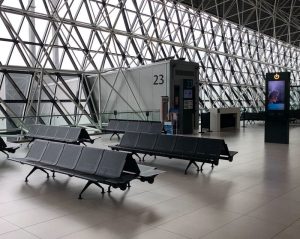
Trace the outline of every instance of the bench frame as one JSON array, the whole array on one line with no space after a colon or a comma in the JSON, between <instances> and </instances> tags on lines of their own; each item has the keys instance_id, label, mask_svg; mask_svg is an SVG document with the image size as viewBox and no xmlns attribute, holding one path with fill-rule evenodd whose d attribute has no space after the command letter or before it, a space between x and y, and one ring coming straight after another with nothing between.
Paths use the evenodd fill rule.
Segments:
<instances>
[{"instance_id":1,"label":"bench frame","mask_svg":"<svg viewBox=\"0 0 300 239\"><path fill-rule=\"evenodd\" d=\"M212 169L213 168L219 164L219 160L227 160L231 162L233 158L238 152L234 151L229 151L227 145L223 139L222 149L220 150L220 154L214 155L208 154L204 154L200 156L193 156L190 154L185 154L187 155L181 154L179 155L175 153L160 152L160 151L145 149L141 149L134 147L122 146L122 139L119 145L109 146L113 150L129 152L133 155L136 155L139 159L139 161L144 161L146 155L152 156L156 157L157 156L180 159L189 161L184 173L186 174L191 165L196 166L198 172L203 170L203 166L207 163L211 164ZM202 162L202 165L199 167L196 162ZM143 159L137 154L144 154ZM159 135L158 135L155 140L156 145ZM199 139L196 137L190 137L191 138L195 138L195 141ZM211 140L211 138L204 138L207 140ZM139 140L141 133L138 137L138 141ZM122 137L126 137L126 134ZM183 137L187 137L189 136L181 136ZM175 145L177 139L175 139ZM217 139L212 139L215 140Z\"/></svg>"}]
</instances>

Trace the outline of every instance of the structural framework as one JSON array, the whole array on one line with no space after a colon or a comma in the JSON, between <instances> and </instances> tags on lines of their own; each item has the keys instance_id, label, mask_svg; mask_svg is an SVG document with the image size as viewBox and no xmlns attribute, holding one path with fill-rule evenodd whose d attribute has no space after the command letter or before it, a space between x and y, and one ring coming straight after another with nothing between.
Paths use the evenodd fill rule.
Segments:
<instances>
[{"instance_id":1,"label":"structural framework","mask_svg":"<svg viewBox=\"0 0 300 239\"><path fill-rule=\"evenodd\" d=\"M264 88L265 76L266 72L290 71L292 75L291 107L298 108L299 96L299 51L297 40L290 38L286 41L282 38L263 34L259 29L252 30L244 26L242 22L233 22L211 15L202 4L195 5L195 1L138 0L0 0L0 103L1 129L23 127L34 122L58 125L66 124L73 125L84 124L99 127L103 115L114 113L100 109L96 109L97 105L93 96L95 85L106 80L102 73L114 70L121 72L131 67L150 64L160 59L179 58L199 63L199 89L200 109L235 106L259 112L264 106ZM97 78L92 85L87 83L89 75ZM118 93L112 83L110 91ZM295 28L288 24L290 30ZM257 3L262 1L247 1Z\"/></svg>"}]
</instances>

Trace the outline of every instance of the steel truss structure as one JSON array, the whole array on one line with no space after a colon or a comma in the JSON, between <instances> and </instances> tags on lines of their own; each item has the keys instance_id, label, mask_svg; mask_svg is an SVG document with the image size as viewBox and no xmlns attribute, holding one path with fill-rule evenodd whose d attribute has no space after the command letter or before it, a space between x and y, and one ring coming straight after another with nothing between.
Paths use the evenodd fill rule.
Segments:
<instances>
[{"instance_id":1,"label":"steel truss structure","mask_svg":"<svg viewBox=\"0 0 300 239\"><path fill-rule=\"evenodd\" d=\"M227 107L232 106L246 108L257 111L264 107L264 77L267 72L292 71L292 82L291 105L298 108L299 94L298 88L300 72L298 59L300 52L298 47L225 20L217 18L202 11L177 1L161 0L41 0L0 0L0 104L0 116L6 119L0 128L23 127L32 122L51 124L67 124L71 125L86 124L98 127L103 114L110 113L98 108L93 96L95 84L106 80L102 73L112 70L123 71L130 67L149 64L157 60L171 57L180 58L199 63L200 69L200 108L205 109L213 107ZM87 82L89 75L97 78L92 85ZM111 91L118 93L112 84Z\"/></svg>"}]
</instances>

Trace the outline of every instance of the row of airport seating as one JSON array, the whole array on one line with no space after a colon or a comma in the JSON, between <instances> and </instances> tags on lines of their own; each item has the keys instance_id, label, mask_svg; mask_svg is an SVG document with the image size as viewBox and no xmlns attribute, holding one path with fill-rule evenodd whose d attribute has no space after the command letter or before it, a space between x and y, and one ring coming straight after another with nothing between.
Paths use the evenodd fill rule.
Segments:
<instances>
[{"instance_id":1,"label":"row of airport seating","mask_svg":"<svg viewBox=\"0 0 300 239\"><path fill-rule=\"evenodd\" d=\"M93 144L94 140L92 140L87 132L84 128L79 127L57 126L34 124L36 125L30 125L29 128L28 132L26 135L27 138L31 138L32 140L37 139L41 139L53 141L63 142L77 144L88 142Z\"/></svg>"},{"instance_id":2,"label":"row of airport seating","mask_svg":"<svg viewBox=\"0 0 300 239\"><path fill-rule=\"evenodd\" d=\"M130 120L114 119L110 119L108 124L106 128L105 127L104 132L109 132L113 135L109 138L111 139L115 134L120 140L119 134L122 134L126 132L150 133L159 134L163 131L163 125L161 122L157 121L146 121Z\"/></svg>"},{"instance_id":3,"label":"row of airport seating","mask_svg":"<svg viewBox=\"0 0 300 239\"><path fill-rule=\"evenodd\" d=\"M125 190L131 181L135 179L139 179L144 182L153 183L156 176L162 172L153 167L145 166L140 167L133 158L131 154L127 153L88 147L84 147L79 145L60 143L62 142L52 142L41 140L34 141L25 158L9 158L9 160L32 166L34 167L27 176L24 182L27 182L30 175L36 170L40 170L46 173L48 178L49 176L48 171L53 172L54 177L56 172L76 177L87 180L87 183L80 193L78 198L82 200L82 194L92 183L102 189L102 193L104 193L104 188L99 184L104 184L108 185L108 192L111 192L111 187Z\"/></svg>"},{"instance_id":4,"label":"row of airport seating","mask_svg":"<svg viewBox=\"0 0 300 239\"><path fill-rule=\"evenodd\" d=\"M227 145L223 139L201 138L189 136L166 135L162 134L136 133L132 132L126 132L117 146L109 146L114 150L130 152L138 156L139 153L144 155L143 160L146 155L160 156L164 157L188 160L189 164L185 170L185 175L188 169L192 164L196 166L198 171L202 171L204 163L209 163L213 166L218 164L220 159L225 160L232 161L234 156L238 152L234 151L229 151ZM196 162L203 162L200 169L196 163Z\"/></svg>"}]
</instances>

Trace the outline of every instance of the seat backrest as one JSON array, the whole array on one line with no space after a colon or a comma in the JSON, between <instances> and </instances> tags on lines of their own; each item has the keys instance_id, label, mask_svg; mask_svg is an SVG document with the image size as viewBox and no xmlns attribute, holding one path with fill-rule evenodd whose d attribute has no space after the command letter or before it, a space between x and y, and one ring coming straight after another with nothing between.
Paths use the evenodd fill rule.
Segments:
<instances>
[{"instance_id":1,"label":"seat backrest","mask_svg":"<svg viewBox=\"0 0 300 239\"><path fill-rule=\"evenodd\" d=\"M110 178L116 178L120 177L122 172L128 155L127 153L115 151L105 150L101 161L96 172L96 175L99 176Z\"/></svg>"},{"instance_id":2,"label":"seat backrest","mask_svg":"<svg viewBox=\"0 0 300 239\"><path fill-rule=\"evenodd\" d=\"M44 125L40 125L36 135L38 136L36 137L45 137L48 129L48 126Z\"/></svg>"},{"instance_id":3,"label":"seat backrest","mask_svg":"<svg viewBox=\"0 0 300 239\"><path fill-rule=\"evenodd\" d=\"M136 145L139 137L139 133L135 132L126 132L123 136L121 140L119 145L123 147L126 147L135 148Z\"/></svg>"},{"instance_id":4,"label":"seat backrest","mask_svg":"<svg viewBox=\"0 0 300 239\"><path fill-rule=\"evenodd\" d=\"M93 148L87 147L83 147L80 157L77 164L75 168L76 171L82 172L88 174L94 174L96 171L101 160L103 153L104 150L102 149Z\"/></svg>"},{"instance_id":5,"label":"seat backrest","mask_svg":"<svg viewBox=\"0 0 300 239\"><path fill-rule=\"evenodd\" d=\"M160 134L162 132L163 128L163 124L160 122L151 122L151 127L150 125L149 133L156 134Z\"/></svg>"},{"instance_id":6,"label":"seat backrest","mask_svg":"<svg viewBox=\"0 0 300 239\"><path fill-rule=\"evenodd\" d=\"M127 127L125 131L126 132L138 132L138 128L140 123L139 121L128 121Z\"/></svg>"},{"instance_id":7,"label":"seat backrest","mask_svg":"<svg viewBox=\"0 0 300 239\"><path fill-rule=\"evenodd\" d=\"M27 135L30 136L35 136L37 133L39 129L40 125L30 125L29 124L28 131Z\"/></svg>"},{"instance_id":8,"label":"seat backrest","mask_svg":"<svg viewBox=\"0 0 300 239\"><path fill-rule=\"evenodd\" d=\"M0 138L0 148L6 148L7 146L5 142L1 136Z\"/></svg>"},{"instance_id":9,"label":"seat backrest","mask_svg":"<svg viewBox=\"0 0 300 239\"><path fill-rule=\"evenodd\" d=\"M58 128L55 135L55 139L60 140L64 140L66 137L69 131L70 127L63 126L59 126L56 128Z\"/></svg>"},{"instance_id":10,"label":"seat backrest","mask_svg":"<svg viewBox=\"0 0 300 239\"><path fill-rule=\"evenodd\" d=\"M140 122L139 126L137 130L139 131L137 132L144 133L148 133L150 132L151 122L145 121L140 121Z\"/></svg>"},{"instance_id":11,"label":"seat backrest","mask_svg":"<svg viewBox=\"0 0 300 239\"><path fill-rule=\"evenodd\" d=\"M62 152L60 155L57 165L59 167L70 169L74 169L77 163L81 153L83 146L69 144L65 144Z\"/></svg>"},{"instance_id":12,"label":"seat backrest","mask_svg":"<svg viewBox=\"0 0 300 239\"><path fill-rule=\"evenodd\" d=\"M49 141L35 140L31 146L27 154L26 158L27 158L33 161L40 161L44 153L46 148L47 148L48 142Z\"/></svg>"},{"instance_id":13,"label":"seat backrest","mask_svg":"<svg viewBox=\"0 0 300 239\"><path fill-rule=\"evenodd\" d=\"M203 157L208 158L206 157L213 158L219 158L223 147L224 140L219 139L203 138L198 138L198 142L195 155L196 154L199 157Z\"/></svg>"},{"instance_id":14,"label":"seat backrest","mask_svg":"<svg viewBox=\"0 0 300 239\"><path fill-rule=\"evenodd\" d=\"M47 138L54 138L56 134L58 129L60 128L56 126L48 126L47 134Z\"/></svg>"},{"instance_id":15,"label":"seat backrest","mask_svg":"<svg viewBox=\"0 0 300 239\"><path fill-rule=\"evenodd\" d=\"M106 128L106 130L112 130L112 131L117 129L117 128L119 121L115 119L110 119Z\"/></svg>"},{"instance_id":16,"label":"seat backrest","mask_svg":"<svg viewBox=\"0 0 300 239\"><path fill-rule=\"evenodd\" d=\"M198 139L197 137L181 136L175 136L177 137L175 145L173 149L173 153L184 155L194 155L197 145Z\"/></svg>"},{"instance_id":17,"label":"seat backrest","mask_svg":"<svg viewBox=\"0 0 300 239\"><path fill-rule=\"evenodd\" d=\"M221 154L224 155L230 155L228 147L226 143L225 142L224 140L222 146L221 150Z\"/></svg>"},{"instance_id":18,"label":"seat backrest","mask_svg":"<svg viewBox=\"0 0 300 239\"><path fill-rule=\"evenodd\" d=\"M78 139L82 141L87 140L91 140L90 136L85 128L81 128L80 131L79 138Z\"/></svg>"},{"instance_id":19,"label":"seat backrest","mask_svg":"<svg viewBox=\"0 0 300 239\"><path fill-rule=\"evenodd\" d=\"M81 130L81 128L77 127L70 127L65 139L67 141L77 141L79 138Z\"/></svg>"},{"instance_id":20,"label":"seat backrest","mask_svg":"<svg viewBox=\"0 0 300 239\"><path fill-rule=\"evenodd\" d=\"M64 145L63 143L53 142L49 142L45 151L41 158L40 162L50 165L56 165L58 161L62 151L63 151Z\"/></svg>"},{"instance_id":21,"label":"seat backrest","mask_svg":"<svg viewBox=\"0 0 300 239\"><path fill-rule=\"evenodd\" d=\"M116 126L116 131L122 132L126 132L125 131L127 127L128 121L126 120L120 120L118 123L117 128Z\"/></svg>"},{"instance_id":22,"label":"seat backrest","mask_svg":"<svg viewBox=\"0 0 300 239\"><path fill-rule=\"evenodd\" d=\"M176 137L171 135L158 135L158 137L156 141L156 143L154 147L154 151L159 152L161 152L172 153L174 145L175 145Z\"/></svg>"},{"instance_id":23,"label":"seat backrest","mask_svg":"<svg viewBox=\"0 0 300 239\"><path fill-rule=\"evenodd\" d=\"M152 150L153 150L155 144L158 136L157 134L144 133L140 133L140 135L137 143L136 146L137 149Z\"/></svg>"}]
</instances>

